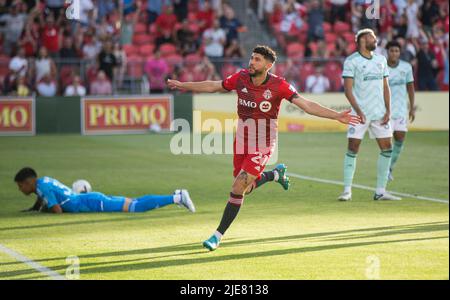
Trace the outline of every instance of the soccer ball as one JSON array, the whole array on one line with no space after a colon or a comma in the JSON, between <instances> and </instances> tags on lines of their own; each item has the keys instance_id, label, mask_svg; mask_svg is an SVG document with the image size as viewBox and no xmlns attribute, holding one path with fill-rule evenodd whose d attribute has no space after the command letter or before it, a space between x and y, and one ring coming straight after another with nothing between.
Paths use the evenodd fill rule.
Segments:
<instances>
[{"instance_id":1,"label":"soccer ball","mask_svg":"<svg viewBox=\"0 0 450 300\"><path fill-rule=\"evenodd\" d=\"M88 193L92 191L92 188L89 182L85 180L81 179L82 180L77 180L73 183L72 188L73 192L77 194L86 193Z\"/></svg>"}]
</instances>

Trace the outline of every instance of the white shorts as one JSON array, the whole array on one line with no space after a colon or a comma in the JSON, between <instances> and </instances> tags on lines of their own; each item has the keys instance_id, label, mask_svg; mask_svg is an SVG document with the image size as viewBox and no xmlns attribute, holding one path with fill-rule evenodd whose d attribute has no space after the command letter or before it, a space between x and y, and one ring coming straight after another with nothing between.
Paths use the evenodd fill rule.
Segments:
<instances>
[{"instance_id":1,"label":"white shorts","mask_svg":"<svg viewBox=\"0 0 450 300\"><path fill-rule=\"evenodd\" d=\"M374 121L368 121L364 124L350 125L347 132L347 138L361 139L362 140L367 130L369 130L369 134L370 138L391 138L393 134L391 124L390 122L384 125L381 125L382 120L376 120Z\"/></svg>"},{"instance_id":2,"label":"white shorts","mask_svg":"<svg viewBox=\"0 0 450 300\"><path fill-rule=\"evenodd\" d=\"M394 118L396 119L391 119L392 131L394 132L399 131L403 132L407 132L408 130L407 125L408 127L408 122L407 118Z\"/></svg>"}]
</instances>

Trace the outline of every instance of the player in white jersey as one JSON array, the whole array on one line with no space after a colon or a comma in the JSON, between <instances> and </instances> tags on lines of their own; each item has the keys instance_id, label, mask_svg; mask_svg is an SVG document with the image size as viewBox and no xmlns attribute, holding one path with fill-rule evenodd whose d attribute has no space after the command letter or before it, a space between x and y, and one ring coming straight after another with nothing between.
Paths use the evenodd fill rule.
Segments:
<instances>
[{"instance_id":1,"label":"player in white jersey","mask_svg":"<svg viewBox=\"0 0 450 300\"><path fill-rule=\"evenodd\" d=\"M415 118L415 112L416 108L414 104L415 100L415 95L413 72L412 66L407 62L400 60L401 47L399 43L395 41L391 41L386 46L388 57L389 79L389 84L391 91L391 119L394 141L392 156L389 173L389 180L393 180L392 172L403 148L404 140L406 136L408 121L413 122Z\"/></svg>"},{"instance_id":2,"label":"player in white jersey","mask_svg":"<svg viewBox=\"0 0 450 300\"><path fill-rule=\"evenodd\" d=\"M353 179L356 167L356 157L362 140L368 129L372 138L376 138L378 144L381 151L378 157L377 168L377 184L373 200L399 200L401 199L386 192L386 188L392 152L392 132L390 122L390 90L388 80L389 73L386 58L373 52L377 45L377 38L372 29L362 29L355 35L358 51L345 59L343 71L345 94L355 113L361 117L362 123L348 127L348 149L344 161L344 191L337 200L344 201L351 200Z\"/></svg>"}]
</instances>

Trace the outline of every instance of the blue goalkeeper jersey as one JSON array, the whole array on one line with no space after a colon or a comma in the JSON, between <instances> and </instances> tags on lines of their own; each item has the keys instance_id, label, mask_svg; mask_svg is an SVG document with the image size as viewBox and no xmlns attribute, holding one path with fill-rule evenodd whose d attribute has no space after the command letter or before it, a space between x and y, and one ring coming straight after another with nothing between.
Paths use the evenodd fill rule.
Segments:
<instances>
[{"instance_id":1,"label":"blue goalkeeper jersey","mask_svg":"<svg viewBox=\"0 0 450 300\"><path fill-rule=\"evenodd\" d=\"M123 206L126 198L121 196L107 196L101 193L95 192L83 194L76 194L71 189L55 179L48 177L42 177L37 180L37 195L42 198L49 209L56 205L59 204L64 212L100 212L107 211L111 212L116 211L122 211Z\"/></svg>"},{"instance_id":2,"label":"blue goalkeeper jersey","mask_svg":"<svg viewBox=\"0 0 450 300\"><path fill-rule=\"evenodd\" d=\"M50 208L57 204L62 205L71 200L76 194L68 187L61 183L57 180L49 177L42 177L37 180L37 195L43 199L46 203L49 209Z\"/></svg>"}]
</instances>

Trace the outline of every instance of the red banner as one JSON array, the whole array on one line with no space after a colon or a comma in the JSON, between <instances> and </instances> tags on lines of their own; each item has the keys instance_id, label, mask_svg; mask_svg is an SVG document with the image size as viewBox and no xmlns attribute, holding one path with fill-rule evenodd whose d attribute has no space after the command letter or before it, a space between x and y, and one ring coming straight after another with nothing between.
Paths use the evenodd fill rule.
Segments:
<instances>
[{"instance_id":1,"label":"red banner","mask_svg":"<svg viewBox=\"0 0 450 300\"><path fill-rule=\"evenodd\" d=\"M35 135L35 123L34 100L33 98L0 98L0 135Z\"/></svg>"},{"instance_id":2,"label":"red banner","mask_svg":"<svg viewBox=\"0 0 450 300\"><path fill-rule=\"evenodd\" d=\"M122 97L100 98L83 98L81 102L82 108L82 130L83 134L100 134L123 133L145 133L149 131L150 127L157 128L163 131L169 131L173 117L173 99L171 95L163 95L164 96Z\"/></svg>"}]
</instances>

